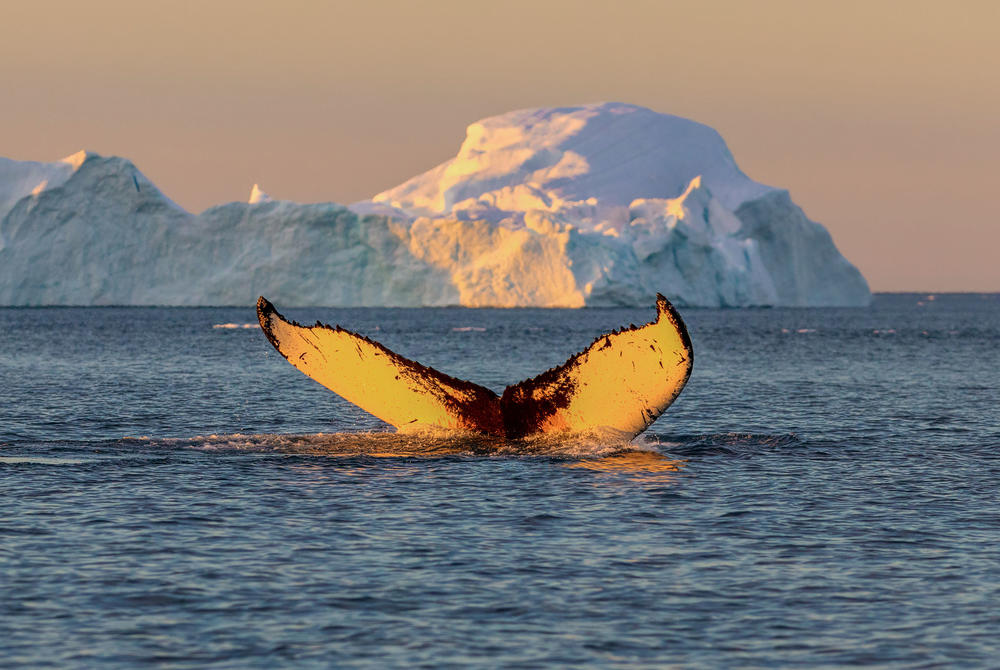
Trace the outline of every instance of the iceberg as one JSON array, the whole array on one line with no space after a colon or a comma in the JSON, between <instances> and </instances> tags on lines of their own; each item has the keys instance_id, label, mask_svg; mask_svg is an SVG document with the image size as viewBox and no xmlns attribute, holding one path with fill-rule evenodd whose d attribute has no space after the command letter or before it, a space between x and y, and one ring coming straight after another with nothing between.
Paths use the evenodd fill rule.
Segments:
<instances>
[{"instance_id":1,"label":"iceberg","mask_svg":"<svg viewBox=\"0 0 1000 670\"><path fill-rule=\"evenodd\" d=\"M816 306L869 304L870 292L862 274L838 252L827 230L807 217L785 191L760 184L743 175L718 132L695 122L619 102L574 107L521 110L472 123L455 158L371 199L345 206L334 203L303 204L272 198L254 184L248 203L227 203L193 215L171 201L127 159L81 152L54 164L0 159L0 305L250 305L261 293L287 306L637 306L650 304L659 291L681 306Z\"/></svg>"}]
</instances>

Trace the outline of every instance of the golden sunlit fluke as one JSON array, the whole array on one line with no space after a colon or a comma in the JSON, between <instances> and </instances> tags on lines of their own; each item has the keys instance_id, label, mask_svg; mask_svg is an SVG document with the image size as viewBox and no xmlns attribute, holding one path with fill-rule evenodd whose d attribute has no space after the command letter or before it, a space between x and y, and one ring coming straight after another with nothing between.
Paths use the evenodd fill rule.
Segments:
<instances>
[{"instance_id":1,"label":"golden sunlit fluke","mask_svg":"<svg viewBox=\"0 0 1000 670\"><path fill-rule=\"evenodd\" d=\"M633 326L600 336L589 348L571 357L562 365L506 388L501 396L482 386L450 376L399 355L365 336L320 323L308 328L284 319L263 296L257 303L259 323L272 345L295 367L324 386L401 431L445 430L479 433L507 439L518 439L541 434L599 434L618 439L630 439L645 430L677 397L689 378L693 362L693 349L682 319L665 297L657 295L657 319L641 327Z\"/></svg>"}]
</instances>

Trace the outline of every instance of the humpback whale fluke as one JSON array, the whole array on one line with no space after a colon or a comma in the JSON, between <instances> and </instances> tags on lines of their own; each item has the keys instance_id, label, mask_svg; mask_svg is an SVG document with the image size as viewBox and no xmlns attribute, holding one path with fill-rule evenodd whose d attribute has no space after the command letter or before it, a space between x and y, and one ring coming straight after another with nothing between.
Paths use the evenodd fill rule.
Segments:
<instances>
[{"instance_id":1,"label":"humpback whale fluke","mask_svg":"<svg viewBox=\"0 0 1000 670\"><path fill-rule=\"evenodd\" d=\"M377 342L347 330L318 322L310 328L285 319L264 296L258 299L257 310L261 328L275 349L299 370L342 397L402 431L436 429L477 432L503 438L516 439L541 434L598 432L629 440L643 431L676 399L689 378L693 362L693 350L684 323L667 298L657 294L657 319L642 326L632 326L599 336L587 349L570 357L563 365L506 388L501 397L484 387L445 374L399 355Z\"/></svg>"}]
</instances>

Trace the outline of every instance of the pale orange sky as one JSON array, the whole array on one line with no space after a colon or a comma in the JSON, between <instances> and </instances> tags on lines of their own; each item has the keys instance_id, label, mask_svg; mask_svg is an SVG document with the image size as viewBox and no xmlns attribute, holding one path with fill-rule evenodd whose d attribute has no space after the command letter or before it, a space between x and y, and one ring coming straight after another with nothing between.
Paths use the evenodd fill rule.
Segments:
<instances>
[{"instance_id":1,"label":"pale orange sky","mask_svg":"<svg viewBox=\"0 0 1000 670\"><path fill-rule=\"evenodd\" d=\"M874 290L1000 291L1000 210L997 193L1000 177L1000 2L644 2L514 0L318 2L89 0L85 2L12 2L0 8L0 155L21 160L55 160L83 148L128 157L170 197L193 212L231 200L246 200L255 181L277 198L347 203L369 197L454 155L471 121L517 108L615 100L637 104L707 123L721 132L743 170L757 181L788 189L809 216L827 226L842 252L863 271Z\"/></svg>"}]
</instances>

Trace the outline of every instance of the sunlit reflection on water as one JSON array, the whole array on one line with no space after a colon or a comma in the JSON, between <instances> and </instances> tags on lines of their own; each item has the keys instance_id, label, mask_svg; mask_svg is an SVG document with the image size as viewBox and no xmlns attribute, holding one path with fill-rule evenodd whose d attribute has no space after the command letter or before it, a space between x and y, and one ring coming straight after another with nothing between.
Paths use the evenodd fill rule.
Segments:
<instances>
[{"instance_id":1,"label":"sunlit reflection on water","mask_svg":"<svg viewBox=\"0 0 1000 670\"><path fill-rule=\"evenodd\" d=\"M374 432L291 435L271 434L244 434L212 435L173 439L126 438L125 442L141 444L151 448L188 448L202 450L222 450L333 458L343 463L338 468L338 476L348 474L343 466L361 475L375 467L382 473L399 468L417 475L422 462L448 458L525 459L556 459L558 465L591 472L609 482L625 479L650 483L672 483L687 461L669 458L644 441L634 444L585 436L546 436L528 440L504 441L477 434L409 434ZM307 467L320 476L323 465L311 462ZM396 465L391 465L391 459L400 459Z\"/></svg>"},{"instance_id":2,"label":"sunlit reflection on water","mask_svg":"<svg viewBox=\"0 0 1000 670\"><path fill-rule=\"evenodd\" d=\"M598 458L588 458L565 465L570 468L583 469L603 474L624 475L630 479L653 483L667 483L675 481L675 476L685 465L686 461L670 458L657 452L644 450L618 452Z\"/></svg>"}]
</instances>

